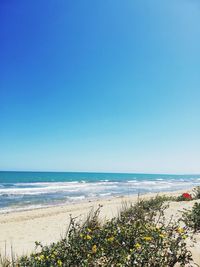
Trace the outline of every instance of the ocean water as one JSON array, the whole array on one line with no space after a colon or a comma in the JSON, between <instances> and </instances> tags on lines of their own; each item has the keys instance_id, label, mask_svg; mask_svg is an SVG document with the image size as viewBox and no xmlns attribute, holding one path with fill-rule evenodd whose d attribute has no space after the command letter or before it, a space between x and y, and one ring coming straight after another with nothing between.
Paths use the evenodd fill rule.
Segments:
<instances>
[{"instance_id":1,"label":"ocean water","mask_svg":"<svg viewBox=\"0 0 200 267\"><path fill-rule=\"evenodd\" d=\"M67 203L71 203L84 200L124 195L128 195L142 193L166 191L173 191L181 189L185 189L200 185L200 175L172 175L150 174L135 174L113 173L83 173L61 172L0 172L0 213L7 212L14 210L23 210Z\"/></svg>"}]
</instances>

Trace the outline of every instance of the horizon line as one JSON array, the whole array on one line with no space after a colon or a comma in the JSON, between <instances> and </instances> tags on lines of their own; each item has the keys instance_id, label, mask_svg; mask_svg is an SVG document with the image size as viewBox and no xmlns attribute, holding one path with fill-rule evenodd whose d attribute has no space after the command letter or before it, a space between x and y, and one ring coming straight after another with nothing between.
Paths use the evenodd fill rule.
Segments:
<instances>
[{"instance_id":1,"label":"horizon line","mask_svg":"<svg viewBox=\"0 0 200 267\"><path fill-rule=\"evenodd\" d=\"M200 175L200 173L175 173L157 172L159 173L151 172L137 172L115 171L111 172L113 171L77 171L55 170L1 170L0 168L0 172L35 172L46 173L44 172L53 173L91 173L108 174L141 174L145 175L149 174L156 175Z\"/></svg>"}]
</instances>

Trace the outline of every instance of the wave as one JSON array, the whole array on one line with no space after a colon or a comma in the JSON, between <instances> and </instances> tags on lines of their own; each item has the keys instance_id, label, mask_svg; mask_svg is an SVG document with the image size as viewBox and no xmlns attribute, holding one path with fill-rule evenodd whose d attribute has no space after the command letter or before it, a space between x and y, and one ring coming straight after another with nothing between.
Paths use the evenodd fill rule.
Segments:
<instances>
[{"instance_id":1,"label":"wave","mask_svg":"<svg viewBox=\"0 0 200 267\"><path fill-rule=\"evenodd\" d=\"M194 187L195 186L200 185L200 179L199 177L191 179L182 178L176 179L169 177L168 179L156 178L154 179L131 179L116 181L106 179L102 179L95 182L83 180L78 181L58 182L41 182L19 183L6 183L0 184L0 212L10 209L17 209L15 208L23 209L31 207L34 208L63 203L80 201L86 199L110 197L118 195L125 195L149 192L171 191L176 190Z\"/></svg>"},{"instance_id":2,"label":"wave","mask_svg":"<svg viewBox=\"0 0 200 267\"><path fill-rule=\"evenodd\" d=\"M47 182L41 183L20 183L22 184L17 183L12 186L14 187L8 186L10 187L0 187L0 196L17 195L39 195L53 193L74 193L79 192L98 191L98 190L102 191L106 191L110 190L111 192L116 189L129 190L132 188L150 189L163 188L185 187L186 185L191 187L199 184L199 180L190 181L180 180L165 180L160 180L152 181L146 180L140 181L134 180L130 180L121 182L101 181L94 183L73 181L75 182L57 182L45 183Z\"/></svg>"}]
</instances>

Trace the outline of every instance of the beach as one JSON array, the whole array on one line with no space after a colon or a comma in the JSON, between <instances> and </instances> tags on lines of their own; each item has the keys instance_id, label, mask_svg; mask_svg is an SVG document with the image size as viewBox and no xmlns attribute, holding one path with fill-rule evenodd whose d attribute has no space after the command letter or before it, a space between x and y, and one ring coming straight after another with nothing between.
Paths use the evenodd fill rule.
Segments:
<instances>
[{"instance_id":1,"label":"beach","mask_svg":"<svg viewBox=\"0 0 200 267\"><path fill-rule=\"evenodd\" d=\"M15 255L29 254L34 251L35 245L35 241L41 242L45 245L57 241L65 235L70 220L70 216L75 217L79 220L84 221L91 209L97 209L101 204L101 210L100 217L102 221L106 220L118 215L118 214L124 203L134 203L138 200L138 196L135 195L131 196L125 196L101 199L97 199L93 201L81 201L78 203L64 205L44 208L6 213L0 215L0 249L2 254L11 255L11 246ZM172 215L174 220L180 217L181 213L180 211L184 209L190 209L193 205L195 201L184 202L170 202L169 208L166 211L166 220L170 219ZM200 264L200 235L196 235L197 242L191 250L196 263ZM184 191L161 193L158 195L177 196ZM152 193L139 196L143 198L147 199L158 194ZM4 251L6 246L6 252Z\"/></svg>"}]
</instances>

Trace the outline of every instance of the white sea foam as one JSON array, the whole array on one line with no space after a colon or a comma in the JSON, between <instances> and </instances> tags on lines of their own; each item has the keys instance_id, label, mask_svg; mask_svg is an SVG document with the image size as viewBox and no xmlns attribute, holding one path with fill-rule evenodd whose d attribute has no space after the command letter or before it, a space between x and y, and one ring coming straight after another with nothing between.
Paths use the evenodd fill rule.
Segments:
<instances>
[{"instance_id":1,"label":"white sea foam","mask_svg":"<svg viewBox=\"0 0 200 267\"><path fill-rule=\"evenodd\" d=\"M32 186L35 187L44 186L44 187L48 186L57 185L61 186L63 185L67 185L71 186L69 185L79 184L83 182L81 181L82 182L76 181L70 181L68 182L42 182L26 183L14 183L13 185L16 187L23 187L23 186L28 187Z\"/></svg>"},{"instance_id":2,"label":"white sea foam","mask_svg":"<svg viewBox=\"0 0 200 267\"><path fill-rule=\"evenodd\" d=\"M72 201L82 200L86 198L84 195L82 195L80 196L68 197L69 200Z\"/></svg>"},{"instance_id":3,"label":"white sea foam","mask_svg":"<svg viewBox=\"0 0 200 267\"><path fill-rule=\"evenodd\" d=\"M86 192L84 193L91 192L99 191L101 192L106 190L114 191L118 189L123 189L123 191L131 189L138 188L146 190L150 188L153 189L167 189L177 187L193 186L199 183L196 181L192 181L170 180L150 181L146 180L140 181L133 180L129 180L124 182L110 182L108 181L92 183L66 182L39 183L19 184L15 184L17 187L12 188L8 187L7 188L3 187L0 188L0 196L23 195L34 195L58 193L65 193Z\"/></svg>"},{"instance_id":4,"label":"white sea foam","mask_svg":"<svg viewBox=\"0 0 200 267\"><path fill-rule=\"evenodd\" d=\"M86 189L87 185L83 183L79 184L75 183L74 182L72 186L72 183L38 183L37 186L33 187L30 187L30 183L29 185L28 183L26 188L24 187L6 188L0 189L0 195L5 194L12 194L10 195L21 194L26 195L28 194L33 195L37 194L50 193L61 191L65 191L72 192L85 187Z\"/></svg>"},{"instance_id":5,"label":"white sea foam","mask_svg":"<svg viewBox=\"0 0 200 267\"><path fill-rule=\"evenodd\" d=\"M39 204L37 205L33 205L23 206L19 207L21 206L16 207L18 206L13 206L5 208L1 208L0 210L0 214L8 213L13 211L17 212L19 211L23 211L37 209L48 207L53 205L45 205Z\"/></svg>"},{"instance_id":6,"label":"white sea foam","mask_svg":"<svg viewBox=\"0 0 200 267\"><path fill-rule=\"evenodd\" d=\"M33 209L54 204L59 204L67 202L73 202L85 199L92 199L98 197L102 198L114 195L136 194L139 192L149 192L170 191L193 187L194 186L200 185L200 178L186 179L178 179L170 178L166 179L158 178L149 180L147 179L143 180L138 179L108 181L107 179L103 179L96 182L91 182L83 180L82 181L60 182L46 182L24 183L6 184L4 185L0 184L0 199L4 204L9 197L10 204L15 204L15 206L5 207L0 208L0 212L8 212L14 209L16 210Z\"/></svg>"},{"instance_id":7,"label":"white sea foam","mask_svg":"<svg viewBox=\"0 0 200 267\"><path fill-rule=\"evenodd\" d=\"M98 195L102 197L105 196L110 196L112 194L110 193L102 193Z\"/></svg>"}]
</instances>

